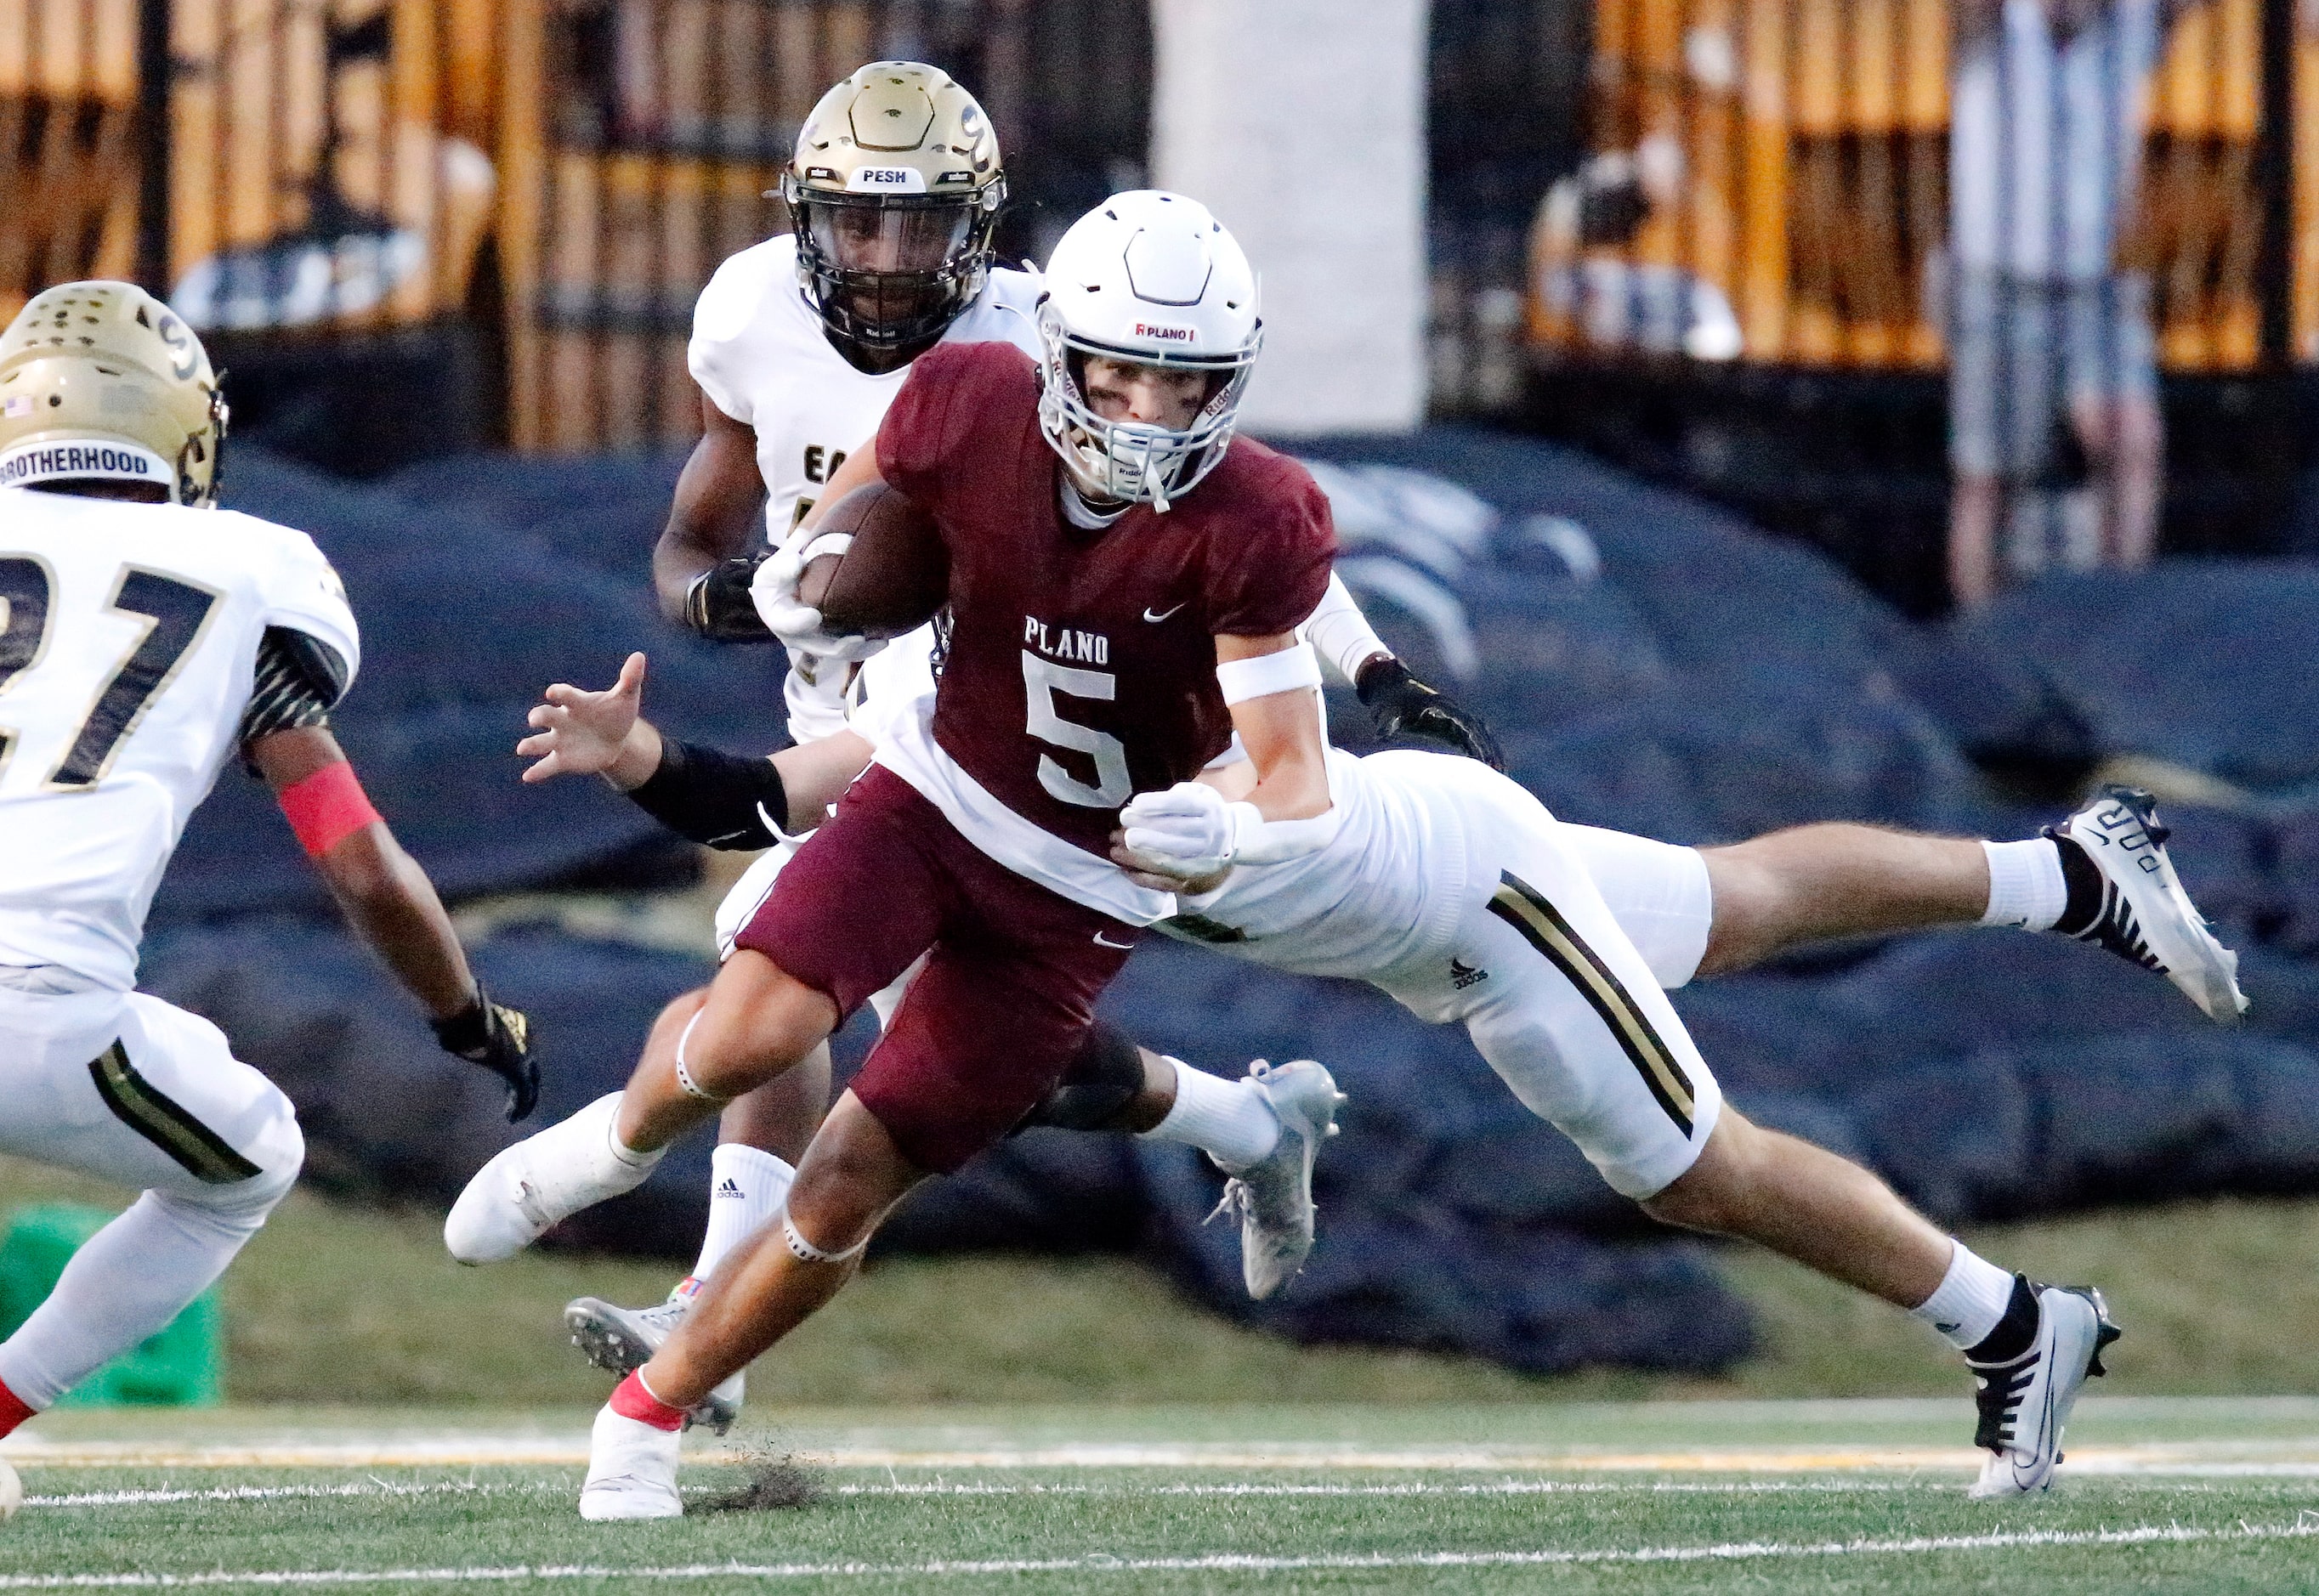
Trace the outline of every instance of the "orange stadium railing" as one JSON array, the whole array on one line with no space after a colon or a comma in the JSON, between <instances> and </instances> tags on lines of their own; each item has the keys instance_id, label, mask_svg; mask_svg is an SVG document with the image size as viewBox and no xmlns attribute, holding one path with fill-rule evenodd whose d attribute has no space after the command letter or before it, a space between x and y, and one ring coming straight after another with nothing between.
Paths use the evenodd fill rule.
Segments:
<instances>
[{"instance_id":1,"label":"orange stadium railing","mask_svg":"<svg viewBox=\"0 0 2319 1596\"><path fill-rule=\"evenodd\" d=\"M1526 333L1541 353L1596 359L1629 354L1846 368L1928 368L1944 360L1936 261L1947 230L1952 5L1946 0L1594 0L1586 155L1609 182L1566 177L1540 205L1531 237ZM2142 182L2120 229L2116 264L2152 274L2162 364L2171 371L2236 372L2319 356L2319 47L2290 0L2206 0L2184 5L2165 36L2142 113ZM2267 99L2280 112L2277 147L2265 147Z\"/></svg>"},{"instance_id":2,"label":"orange stadium railing","mask_svg":"<svg viewBox=\"0 0 2319 1596\"><path fill-rule=\"evenodd\" d=\"M1139 0L14 0L0 8L0 319L44 284L86 275L131 276L167 292L197 325L230 338L321 339L464 320L483 327L504 356L505 440L528 451L678 445L699 430L683 355L692 302L719 259L786 225L772 189L792 132L821 90L868 59L918 55L949 66L977 90L1006 140L1017 193L1051 189L1076 165L1100 185L1140 166L1150 43ZM1091 90L1076 106L1031 86L1069 52L1100 52L1104 76L1064 74Z\"/></svg>"}]
</instances>

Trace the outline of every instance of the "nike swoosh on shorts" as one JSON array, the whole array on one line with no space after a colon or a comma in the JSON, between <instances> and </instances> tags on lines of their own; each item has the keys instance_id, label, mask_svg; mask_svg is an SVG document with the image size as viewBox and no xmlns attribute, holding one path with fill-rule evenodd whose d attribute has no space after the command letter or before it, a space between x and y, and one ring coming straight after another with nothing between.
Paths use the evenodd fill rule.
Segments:
<instances>
[{"instance_id":1,"label":"nike swoosh on shorts","mask_svg":"<svg viewBox=\"0 0 2319 1596\"><path fill-rule=\"evenodd\" d=\"M1123 951L1132 950L1134 944L1131 942L1123 943L1110 942L1101 932L1094 934L1093 940L1098 944L1106 947Z\"/></svg>"}]
</instances>

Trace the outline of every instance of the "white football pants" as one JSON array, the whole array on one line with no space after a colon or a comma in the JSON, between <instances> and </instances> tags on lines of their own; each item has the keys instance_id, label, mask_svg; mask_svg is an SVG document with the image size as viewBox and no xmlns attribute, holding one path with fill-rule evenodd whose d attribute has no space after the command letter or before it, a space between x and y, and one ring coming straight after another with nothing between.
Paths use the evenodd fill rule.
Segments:
<instances>
[{"instance_id":1,"label":"white football pants","mask_svg":"<svg viewBox=\"0 0 2319 1596\"><path fill-rule=\"evenodd\" d=\"M1694 851L1561 825L1520 786L1473 760L1433 760L1417 793L1442 828L1463 832L1466 865L1462 913L1448 948L1374 978L1377 985L1420 1016L1434 1023L1463 1022L1476 1048L1525 1105L1562 1130L1622 1195L1653 1196L1691 1167L1711 1132L1722 1103L1718 1085L1663 990L1689 979L1704 948L1708 904L1705 866ZM1589 863L1629 903L1627 915L1614 913ZM1621 924L1628 918L1654 948L1647 957Z\"/></svg>"},{"instance_id":2,"label":"white football pants","mask_svg":"<svg viewBox=\"0 0 2319 1596\"><path fill-rule=\"evenodd\" d=\"M302 1161L303 1143L290 1101L257 1071L236 1059L214 1024L148 995L104 990L26 990L0 983L0 1151L88 1175L144 1194L77 1251L49 1299L0 1348L0 1380L27 1405L41 1410L113 1357L158 1332L220 1275L293 1183Z\"/></svg>"}]
</instances>

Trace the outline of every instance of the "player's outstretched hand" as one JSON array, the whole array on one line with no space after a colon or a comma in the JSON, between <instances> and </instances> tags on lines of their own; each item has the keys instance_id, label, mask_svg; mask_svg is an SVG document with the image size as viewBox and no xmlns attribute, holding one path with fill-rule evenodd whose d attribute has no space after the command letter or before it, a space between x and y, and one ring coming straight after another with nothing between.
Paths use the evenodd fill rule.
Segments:
<instances>
[{"instance_id":1,"label":"player's outstretched hand","mask_svg":"<svg viewBox=\"0 0 2319 1596\"><path fill-rule=\"evenodd\" d=\"M1139 884L1162 892L1196 893L1213 889L1232 863L1233 827L1228 800L1216 789L1197 781L1182 781L1167 789L1136 795L1121 812L1122 829L1113 834L1111 857Z\"/></svg>"},{"instance_id":2,"label":"player's outstretched hand","mask_svg":"<svg viewBox=\"0 0 2319 1596\"><path fill-rule=\"evenodd\" d=\"M527 717L535 733L518 743L516 753L537 761L521 773L524 782L540 782L563 775L602 773L611 768L638 717L647 657L640 651L628 656L615 684L606 690L591 691L563 683L551 684Z\"/></svg>"},{"instance_id":3,"label":"player's outstretched hand","mask_svg":"<svg viewBox=\"0 0 2319 1596\"><path fill-rule=\"evenodd\" d=\"M1385 738L1414 737L1442 744L1452 752L1481 761L1496 771L1504 771L1503 755L1481 717L1414 677L1399 659L1382 655L1362 667L1356 687L1357 695L1371 710L1379 735Z\"/></svg>"},{"instance_id":4,"label":"player's outstretched hand","mask_svg":"<svg viewBox=\"0 0 2319 1596\"><path fill-rule=\"evenodd\" d=\"M507 1118L511 1123L527 1118L537 1106L541 1081L537 1059L531 1051L528 1017L519 1010L494 1002L478 982L474 999L465 1009L448 1018L431 1022L439 1045L448 1052L498 1074L508 1087Z\"/></svg>"}]
</instances>

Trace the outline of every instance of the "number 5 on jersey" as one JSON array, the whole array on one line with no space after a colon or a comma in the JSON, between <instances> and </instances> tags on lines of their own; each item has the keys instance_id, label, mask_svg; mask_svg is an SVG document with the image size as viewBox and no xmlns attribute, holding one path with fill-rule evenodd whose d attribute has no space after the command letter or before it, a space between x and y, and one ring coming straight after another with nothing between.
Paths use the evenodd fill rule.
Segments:
<instances>
[{"instance_id":1,"label":"number 5 on jersey","mask_svg":"<svg viewBox=\"0 0 2319 1596\"><path fill-rule=\"evenodd\" d=\"M1116 697L1114 674L1059 665L1025 649L1021 655L1028 710L1027 735L1056 747L1086 753L1093 759L1098 784L1092 787L1073 778L1053 757L1042 753L1038 767L1040 783L1048 793L1061 802L1089 807L1116 808L1126 803L1133 791L1123 744L1111 735L1065 719L1059 712L1053 696L1058 692L1082 699L1109 702Z\"/></svg>"},{"instance_id":2,"label":"number 5 on jersey","mask_svg":"<svg viewBox=\"0 0 2319 1596\"><path fill-rule=\"evenodd\" d=\"M107 608L146 622L138 639L99 690L72 740L44 785L51 789L86 789L102 780L118 746L171 680L205 627L221 596L210 589L136 566L122 567ZM46 562L26 555L0 556L0 695L5 695L18 677L41 663L53 620L55 580ZM0 770L4 770L16 741L16 732L0 726Z\"/></svg>"}]
</instances>

